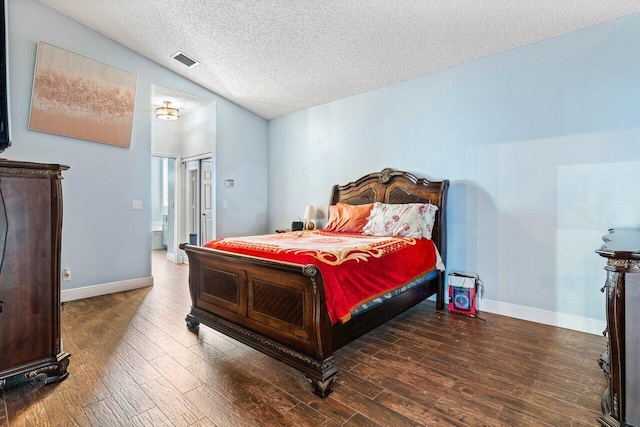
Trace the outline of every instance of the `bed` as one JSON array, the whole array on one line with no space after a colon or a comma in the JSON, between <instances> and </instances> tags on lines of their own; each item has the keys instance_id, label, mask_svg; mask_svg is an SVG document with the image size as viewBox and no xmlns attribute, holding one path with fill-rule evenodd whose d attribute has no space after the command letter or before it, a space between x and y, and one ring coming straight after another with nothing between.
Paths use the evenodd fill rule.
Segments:
<instances>
[{"instance_id":1,"label":"bed","mask_svg":"<svg viewBox=\"0 0 640 427\"><path fill-rule=\"evenodd\" d=\"M203 324L258 350L302 372L311 382L313 392L323 398L330 394L338 372L333 356L335 351L432 295L436 295L436 310L442 310L444 306L444 271L434 270L419 279L414 286L400 289L393 296L354 312L348 321L333 323L328 310L322 269L313 263L302 264L274 259L251 257L240 254L185 244L179 246L187 253L189 261L189 284L192 306L186 318L187 329L197 332L199 325ZM351 183L332 186L329 206L338 204L361 205L379 202L390 204L429 203L437 207L431 238L443 261L446 261L446 198L449 180L434 180L407 172L388 169L369 174Z\"/></svg>"}]
</instances>

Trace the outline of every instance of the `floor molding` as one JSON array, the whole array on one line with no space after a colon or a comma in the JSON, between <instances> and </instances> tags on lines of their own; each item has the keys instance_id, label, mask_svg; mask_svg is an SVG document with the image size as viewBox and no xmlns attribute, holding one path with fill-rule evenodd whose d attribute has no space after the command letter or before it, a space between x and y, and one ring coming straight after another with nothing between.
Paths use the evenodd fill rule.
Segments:
<instances>
[{"instance_id":1,"label":"floor molding","mask_svg":"<svg viewBox=\"0 0 640 427\"><path fill-rule=\"evenodd\" d=\"M137 289L145 287L153 286L153 276L146 277L115 282L70 289L61 290L61 301L64 302L104 295Z\"/></svg>"},{"instance_id":2,"label":"floor molding","mask_svg":"<svg viewBox=\"0 0 640 427\"><path fill-rule=\"evenodd\" d=\"M481 313L484 311L491 313L554 326L601 336L606 327L606 321L600 321L584 317L554 312L546 310L497 301L483 299L478 302L479 313L479 317L482 317Z\"/></svg>"}]
</instances>

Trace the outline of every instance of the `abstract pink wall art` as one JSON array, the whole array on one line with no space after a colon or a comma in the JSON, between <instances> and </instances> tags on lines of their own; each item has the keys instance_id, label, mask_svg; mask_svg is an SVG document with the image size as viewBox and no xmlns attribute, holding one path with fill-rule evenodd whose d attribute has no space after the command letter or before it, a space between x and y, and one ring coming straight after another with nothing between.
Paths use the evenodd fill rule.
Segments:
<instances>
[{"instance_id":1,"label":"abstract pink wall art","mask_svg":"<svg viewBox=\"0 0 640 427\"><path fill-rule=\"evenodd\" d=\"M38 46L29 124L29 129L57 134L129 148L131 141L137 81L136 75L40 41Z\"/></svg>"}]
</instances>

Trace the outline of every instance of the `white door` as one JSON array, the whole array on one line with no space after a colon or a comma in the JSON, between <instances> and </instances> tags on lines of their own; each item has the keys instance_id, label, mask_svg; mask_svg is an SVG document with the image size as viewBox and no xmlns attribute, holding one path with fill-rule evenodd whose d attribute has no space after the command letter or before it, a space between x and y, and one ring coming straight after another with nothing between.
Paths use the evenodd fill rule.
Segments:
<instances>
[{"instance_id":1,"label":"white door","mask_svg":"<svg viewBox=\"0 0 640 427\"><path fill-rule=\"evenodd\" d=\"M191 245L199 245L200 225L200 202L199 198L200 190L199 184L200 180L200 161L192 161L187 164L187 222L188 240Z\"/></svg>"},{"instance_id":2,"label":"white door","mask_svg":"<svg viewBox=\"0 0 640 427\"><path fill-rule=\"evenodd\" d=\"M202 220L201 225L201 244L205 243L213 239L212 196L212 163L211 159L201 160L201 201L200 205L201 209L201 216Z\"/></svg>"}]
</instances>

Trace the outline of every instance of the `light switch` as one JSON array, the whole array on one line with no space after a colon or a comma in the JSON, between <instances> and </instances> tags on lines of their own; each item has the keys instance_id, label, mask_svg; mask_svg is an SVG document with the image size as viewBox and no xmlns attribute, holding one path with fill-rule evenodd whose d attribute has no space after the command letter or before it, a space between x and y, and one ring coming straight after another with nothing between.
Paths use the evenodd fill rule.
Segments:
<instances>
[{"instance_id":1,"label":"light switch","mask_svg":"<svg viewBox=\"0 0 640 427\"><path fill-rule=\"evenodd\" d=\"M227 201L223 201L223 207L224 209L228 208L228 203Z\"/></svg>"},{"instance_id":2,"label":"light switch","mask_svg":"<svg viewBox=\"0 0 640 427\"><path fill-rule=\"evenodd\" d=\"M134 210L141 210L142 208L142 201L132 201L131 209Z\"/></svg>"}]
</instances>

